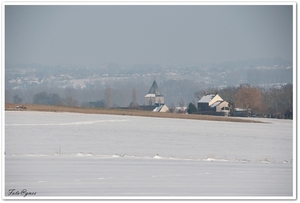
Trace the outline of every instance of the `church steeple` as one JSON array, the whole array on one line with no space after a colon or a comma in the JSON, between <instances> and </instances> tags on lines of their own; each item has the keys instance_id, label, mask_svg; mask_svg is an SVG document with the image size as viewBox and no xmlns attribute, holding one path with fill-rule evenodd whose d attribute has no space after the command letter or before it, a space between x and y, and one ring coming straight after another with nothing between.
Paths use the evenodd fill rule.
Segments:
<instances>
[{"instance_id":1,"label":"church steeple","mask_svg":"<svg viewBox=\"0 0 300 203\"><path fill-rule=\"evenodd\" d=\"M148 93L149 94L155 94L157 96L162 96L162 95L155 80L154 80L152 85Z\"/></svg>"},{"instance_id":2,"label":"church steeple","mask_svg":"<svg viewBox=\"0 0 300 203\"><path fill-rule=\"evenodd\" d=\"M151 106L153 105L160 106L158 105L164 104L164 97L161 93L155 80L154 80L152 85L148 93L145 97L145 105Z\"/></svg>"}]
</instances>

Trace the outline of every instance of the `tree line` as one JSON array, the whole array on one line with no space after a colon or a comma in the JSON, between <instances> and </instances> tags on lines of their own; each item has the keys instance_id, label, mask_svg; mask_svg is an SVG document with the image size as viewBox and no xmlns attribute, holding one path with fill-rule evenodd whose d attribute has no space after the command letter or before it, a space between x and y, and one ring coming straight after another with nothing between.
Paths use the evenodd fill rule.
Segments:
<instances>
[{"instance_id":1,"label":"tree line","mask_svg":"<svg viewBox=\"0 0 300 203\"><path fill-rule=\"evenodd\" d=\"M229 102L230 109L232 110L235 108L251 109L252 114L255 114L261 116L265 116L273 118L292 118L293 114L293 84L287 84L283 86L276 86L272 88L267 89L253 86L246 84L235 87L230 87L219 89L213 88L206 91L212 93L218 93L225 101ZM199 91L194 94L199 99L207 93L203 91Z\"/></svg>"},{"instance_id":2,"label":"tree line","mask_svg":"<svg viewBox=\"0 0 300 203\"><path fill-rule=\"evenodd\" d=\"M281 118L293 118L293 85L291 84L270 88L261 88L245 84L237 87L231 86L222 89L216 88L210 88L206 90L196 91L194 96L199 99L207 93L212 94L218 93L224 100L228 102L231 110L235 108L251 109L252 114L255 114L262 117ZM76 89L72 88L67 88L64 90L63 97L56 93L48 93L45 91L40 92L33 95L32 103L35 104L58 105L65 106L80 106L84 107L107 108L115 107L118 106L114 103L113 90L110 86L106 86L103 92L103 99L85 102L80 104L76 98ZM133 86L131 97L132 101L128 103L128 107L134 107L138 106L137 99L137 89ZM197 111L195 100L188 105L188 112L192 113ZM17 94L13 96L13 103L22 103L22 98ZM184 107L184 102L182 98L179 103L180 107Z\"/></svg>"},{"instance_id":3,"label":"tree line","mask_svg":"<svg viewBox=\"0 0 300 203\"><path fill-rule=\"evenodd\" d=\"M34 94L32 102L34 104L54 105L57 106L80 106L78 101L75 96L76 94L76 89L72 88L66 88L65 90L64 97L61 97L59 94L55 93L48 93L45 91L40 92L36 94ZM87 107L106 108L110 108L114 106L112 96L112 90L110 86L107 86L105 90L104 96L104 100L86 102L80 105L83 107ZM13 102L16 103L22 103L22 98L21 98L17 95L16 94L13 98Z\"/></svg>"}]
</instances>

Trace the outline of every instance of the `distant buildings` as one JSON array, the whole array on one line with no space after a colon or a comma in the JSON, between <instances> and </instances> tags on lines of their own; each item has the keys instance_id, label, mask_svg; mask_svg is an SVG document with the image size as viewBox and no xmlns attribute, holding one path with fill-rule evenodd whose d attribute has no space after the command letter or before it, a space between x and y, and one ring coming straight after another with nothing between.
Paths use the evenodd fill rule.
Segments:
<instances>
[{"instance_id":1,"label":"distant buildings","mask_svg":"<svg viewBox=\"0 0 300 203\"><path fill-rule=\"evenodd\" d=\"M207 94L201 98L198 102L198 114L215 115L228 116L229 112L230 112L228 104L228 102L223 100L218 94ZM159 89L156 81L154 80L152 85L148 92L144 97L144 105L138 107L139 109L157 112L170 112L171 110L165 104L164 96L162 94ZM177 113L187 113L187 107L175 107L172 111L172 112Z\"/></svg>"},{"instance_id":2,"label":"distant buildings","mask_svg":"<svg viewBox=\"0 0 300 203\"><path fill-rule=\"evenodd\" d=\"M234 108L232 114L233 116L244 117L248 117L252 115L251 113L251 109L238 108Z\"/></svg>"},{"instance_id":3,"label":"distant buildings","mask_svg":"<svg viewBox=\"0 0 300 203\"><path fill-rule=\"evenodd\" d=\"M163 105L164 103L164 97L161 93L155 80L154 80L152 85L147 95L145 95L145 105L148 106L152 106L152 105L156 106Z\"/></svg>"},{"instance_id":4,"label":"distant buildings","mask_svg":"<svg viewBox=\"0 0 300 203\"><path fill-rule=\"evenodd\" d=\"M188 108L189 107L175 107L174 112L175 113L183 114L187 114Z\"/></svg>"},{"instance_id":5,"label":"distant buildings","mask_svg":"<svg viewBox=\"0 0 300 203\"><path fill-rule=\"evenodd\" d=\"M224 101L218 94L205 94L198 102L198 113L202 114L215 115L228 115L230 111L229 109L228 102Z\"/></svg>"},{"instance_id":6,"label":"distant buildings","mask_svg":"<svg viewBox=\"0 0 300 203\"><path fill-rule=\"evenodd\" d=\"M152 111L156 112L165 112L163 113L168 112L169 112L169 108L164 104L165 105L161 105L157 107Z\"/></svg>"},{"instance_id":7,"label":"distant buildings","mask_svg":"<svg viewBox=\"0 0 300 203\"><path fill-rule=\"evenodd\" d=\"M144 104L143 106L139 106L139 109L152 111L157 112L169 112L169 108L165 105L164 97L161 93L159 89L156 81L154 80L152 85L147 94L145 95L144 100Z\"/></svg>"},{"instance_id":8,"label":"distant buildings","mask_svg":"<svg viewBox=\"0 0 300 203\"><path fill-rule=\"evenodd\" d=\"M198 113L200 114L215 115L223 115L227 116L228 115L230 111L229 109L228 102L224 101L218 94L207 94L201 98L198 102ZM154 80L152 85L147 94L145 95L144 100L144 106L140 106L140 109L149 110L151 110L155 112L170 112L169 108L165 105L164 97L161 93L159 89L156 81ZM187 109L186 107L179 107L174 109L176 114L177 113L186 113Z\"/></svg>"}]
</instances>

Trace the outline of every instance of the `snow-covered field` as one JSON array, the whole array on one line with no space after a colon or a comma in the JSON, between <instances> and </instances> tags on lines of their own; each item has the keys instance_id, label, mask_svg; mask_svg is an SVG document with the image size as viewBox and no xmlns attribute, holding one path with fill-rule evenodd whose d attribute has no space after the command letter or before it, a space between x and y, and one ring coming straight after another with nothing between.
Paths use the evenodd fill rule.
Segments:
<instances>
[{"instance_id":1,"label":"snow-covered field","mask_svg":"<svg viewBox=\"0 0 300 203\"><path fill-rule=\"evenodd\" d=\"M256 197L263 198L295 198L293 171L293 122L289 120L260 119L269 123L241 123L159 118L107 115L67 113L34 112L5 112L5 194L7 198L24 197L24 190L33 194L27 194L26 198L39 197L83 196L97 197L101 198L109 196L118 197L156 197L173 198L179 197L205 198L235 197L242 198Z\"/></svg>"}]
</instances>

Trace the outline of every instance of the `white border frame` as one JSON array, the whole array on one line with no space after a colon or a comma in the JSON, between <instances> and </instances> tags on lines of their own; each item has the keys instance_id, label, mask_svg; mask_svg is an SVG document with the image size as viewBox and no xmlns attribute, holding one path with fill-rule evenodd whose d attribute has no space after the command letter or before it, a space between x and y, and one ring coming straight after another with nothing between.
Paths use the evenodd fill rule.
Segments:
<instances>
[{"instance_id":1,"label":"white border frame","mask_svg":"<svg viewBox=\"0 0 300 203\"><path fill-rule=\"evenodd\" d=\"M232 1L228 2L224 1L212 1L208 2L196 1L172 1L168 0L162 1L119 1L77 2L69 1L60 2L39 1L41 2L32 1L7 1L1 2L1 9L2 13L1 18L1 61L1 104L1 121L1 132L3 136L1 136L2 146L1 156L2 174L2 199L9 200L43 200L47 199L52 200L93 200L97 199L104 200L244 200L248 199L253 200L297 200L297 184L298 180L297 173L297 148L298 140L296 136L297 134L297 126L298 122L297 118L298 112L297 103L298 99L297 82L297 56L298 58L297 47L298 43L296 33L297 35L297 27L298 21L297 10L295 1L279 2L266 1L260 2L236 2ZM200 196L190 197L186 196L168 197L155 197L151 196L135 197L120 196L116 197L106 196L89 196L79 197L75 196L69 197L55 197L51 196L37 197L11 197L5 196L5 158L4 154L5 150L5 110L4 112L5 104L5 5L289 5L293 6L293 97L293 106L294 110L293 123L293 195L289 197L266 196L262 197L244 196L219 196L215 197L207 196Z\"/></svg>"}]
</instances>

